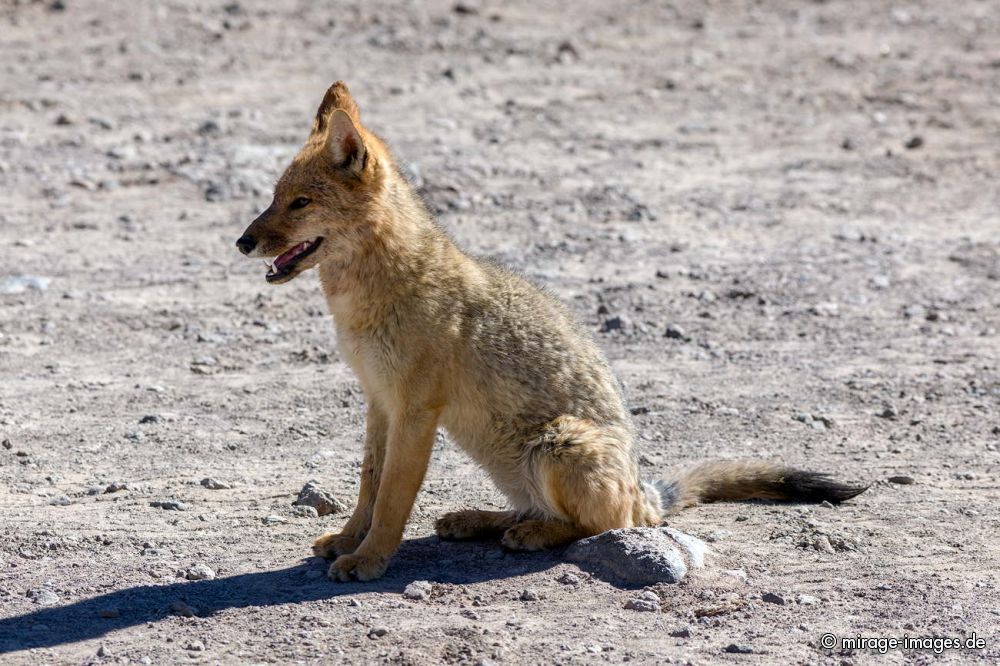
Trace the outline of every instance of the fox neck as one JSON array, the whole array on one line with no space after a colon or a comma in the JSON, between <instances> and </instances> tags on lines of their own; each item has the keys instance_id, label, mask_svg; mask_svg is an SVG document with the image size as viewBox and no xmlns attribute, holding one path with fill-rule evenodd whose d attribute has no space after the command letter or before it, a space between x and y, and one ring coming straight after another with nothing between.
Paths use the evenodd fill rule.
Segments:
<instances>
[{"instance_id":1,"label":"fox neck","mask_svg":"<svg viewBox=\"0 0 1000 666\"><path fill-rule=\"evenodd\" d=\"M331 260L320 264L320 277L331 311L339 326L361 326L378 318L378 311L413 293L415 289L448 255L461 254L447 236L437 228L420 198L400 175L393 174L369 209L365 237L351 257L341 261Z\"/></svg>"}]
</instances>

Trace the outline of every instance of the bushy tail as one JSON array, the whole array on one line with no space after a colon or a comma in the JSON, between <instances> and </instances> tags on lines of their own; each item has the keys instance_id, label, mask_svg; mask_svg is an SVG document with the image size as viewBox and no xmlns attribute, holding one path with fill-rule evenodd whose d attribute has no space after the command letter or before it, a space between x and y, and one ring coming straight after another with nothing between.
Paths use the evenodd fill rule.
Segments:
<instances>
[{"instance_id":1,"label":"bushy tail","mask_svg":"<svg viewBox=\"0 0 1000 666\"><path fill-rule=\"evenodd\" d=\"M834 481L827 474L805 471L789 467L767 463L744 461L717 461L700 464L693 468L679 472L665 479L653 482L654 487L658 490L664 515L675 512L698 503L731 500L762 499L819 503L823 501L839 503L852 498L865 491L868 486L849 486Z\"/></svg>"}]
</instances>

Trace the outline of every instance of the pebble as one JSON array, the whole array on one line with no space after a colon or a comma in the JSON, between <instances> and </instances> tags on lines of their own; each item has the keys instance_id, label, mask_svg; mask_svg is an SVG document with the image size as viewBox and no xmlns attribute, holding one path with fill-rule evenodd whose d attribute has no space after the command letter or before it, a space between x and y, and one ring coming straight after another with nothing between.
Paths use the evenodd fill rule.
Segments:
<instances>
[{"instance_id":1,"label":"pebble","mask_svg":"<svg viewBox=\"0 0 1000 666\"><path fill-rule=\"evenodd\" d=\"M747 574L745 570L741 569L732 569L728 570L721 570L720 574L734 578L739 580L746 581L747 579Z\"/></svg>"},{"instance_id":2,"label":"pebble","mask_svg":"<svg viewBox=\"0 0 1000 666\"><path fill-rule=\"evenodd\" d=\"M427 598L430 594L433 588L433 584L431 582L424 580L420 580L418 581L413 581L407 585L402 594L404 598L415 600L422 600Z\"/></svg>"},{"instance_id":3,"label":"pebble","mask_svg":"<svg viewBox=\"0 0 1000 666\"><path fill-rule=\"evenodd\" d=\"M886 403L883 408L878 414L879 417L887 419L895 419L899 416L899 412L895 405L890 403Z\"/></svg>"},{"instance_id":4,"label":"pebble","mask_svg":"<svg viewBox=\"0 0 1000 666\"><path fill-rule=\"evenodd\" d=\"M205 646L203 642L199 640L189 641L185 646L185 650L194 651L200 652L205 650Z\"/></svg>"},{"instance_id":5,"label":"pebble","mask_svg":"<svg viewBox=\"0 0 1000 666\"><path fill-rule=\"evenodd\" d=\"M816 605L820 603L820 599L812 595L802 594L796 598L797 603L801 605Z\"/></svg>"},{"instance_id":6,"label":"pebble","mask_svg":"<svg viewBox=\"0 0 1000 666\"><path fill-rule=\"evenodd\" d=\"M284 524L289 521L285 518L276 514L272 514L263 518L262 521L265 525L271 525Z\"/></svg>"},{"instance_id":7,"label":"pebble","mask_svg":"<svg viewBox=\"0 0 1000 666\"><path fill-rule=\"evenodd\" d=\"M912 477L899 475L897 476L892 476L887 479L889 483L901 485L910 485L915 483L915 479Z\"/></svg>"},{"instance_id":8,"label":"pebble","mask_svg":"<svg viewBox=\"0 0 1000 666\"><path fill-rule=\"evenodd\" d=\"M164 510L185 511L189 509L188 505L181 501L177 500L155 500L150 502L150 507L160 508Z\"/></svg>"},{"instance_id":9,"label":"pebble","mask_svg":"<svg viewBox=\"0 0 1000 666\"><path fill-rule=\"evenodd\" d=\"M56 497L50 500L48 504L55 506L67 506L73 504L72 500L69 496L64 494Z\"/></svg>"},{"instance_id":10,"label":"pebble","mask_svg":"<svg viewBox=\"0 0 1000 666\"><path fill-rule=\"evenodd\" d=\"M48 289L51 279L47 277L33 276L8 276L0 279L0 294L12 295L21 294L30 291L42 292Z\"/></svg>"},{"instance_id":11,"label":"pebble","mask_svg":"<svg viewBox=\"0 0 1000 666\"><path fill-rule=\"evenodd\" d=\"M209 477L201 480L199 485L211 490L222 490L231 489L232 485L226 482L213 478Z\"/></svg>"},{"instance_id":12,"label":"pebble","mask_svg":"<svg viewBox=\"0 0 1000 666\"><path fill-rule=\"evenodd\" d=\"M625 330L628 325L628 320L622 316L615 316L605 320L602 325L600 331L603 332L608 332L621 331Z\"/></svg>"},{"instance_id":13,"label":"pebble","mask_svg":"<svg viewBox=\"0 0 1000 666\"><path fill-rule=\"evenodd\" d=\"M740 654L752 654L754 651L752 647L747 645L733 643L723 648L723 652L727 653Z\"/></svg>"},{"instance_id":14,"label":"pebble","mask_svg":"<svg viewBox=\"0 0 1000 666\"><path fill-rule=\"evenodd\" d=\"M922 136L918 135L914 135L907 140L904 145L906 149L911 150L919 148L924 145L924 140Z\"/></svg>"},{"instance_id":15,"label":"pebble","mask_svg":"<svg viewBox=\"0 0 1000 666\"><path fill-rule=\"evenodd\" d=\"M761 599L765 602L780 605L785 605L787 602L785 598L775 593L767 592L761 595Z\"/></svg>"},{"instance_id":16,"label":"pebble","mask_svg":"<svg viewBox=\"0 0 1000 666\"><path fill-rule=\"evenodd\" d=\"M58 603L60 600L59 596L51 590L45 589L37 589L33 590L29 590L27 596L32 599L33 602L40 605L52 605Z\"/></svg>"},{"instance_id":17,"label":"pebble","mask_svg":"<svg viewBox=\"0 0 1000 666\"><path fill-rule=\"evenodd\" d=\"M215 578L216 572L208 566L202 563L198 563L188 568L184 573L184 577L188 580L194 581L201 580L209 580Z\"/></svg>"},{"instance_id":18,"label":"pebble","mask_svg":"<svg viewBox=\"0 0 1000 666\"><path fill-rule=\"evenodd\" d=\"M112 655L111 650L104 645L101 645L96 652L96 656L103 658L111 657Z\"/></svg>"},{"instance_id":19,"label":"pebble","mask_svg":"<svg viewBox=\"0 0 1000 666\"><path fill-rule=\"evenodd\" d=\"M687 340L687 335L685 329L675 324L670 324L666 327L664 335L667 338L674 339Z\"/></svg>"},{"instance_id":20,"label":"pebble","mask_svg":"<svg viewBox=\"0 0 1000 666\"><path fill-rule=\"evenodd\" d=\"M346 508L343 503L334 497L327 491L320 486L316 481L309 481L302 488L293 504L297 506L310 506L317 510L318 516L323 516L338 513L342 511Z\"/></svg>"},{"instance_id":21,"label":"pebble","mask_svg":"<svg viewBox=\"0 0 1000 666\"><path fill-rule=\"evenodd\" d=\"M627 601L625 605L625 609L640 612L659 612L661 609L660 602L645 598L634 598Z\"/></svg>"},{"instance_id":22,"label":"pebble","mask_svg":"<svg viewBox=\"0 0 1000 666\"><path fill-rule=\"evenodd\" d=\"M815 550L830 554L834 554L835 550L828 536L821 534L816 537L813 541L813 546Z\"/></svg>"},{"instance_id":23,"label":"pebble","mask_svg":"<svg viewBox=\"0 0 1000 666\"><path fill-rule=\"evenodd\" d=\"M194 617L198 613L197 609L180 600L173 602L170 606L170 611L174 614L184 617Z\"/></svg>"},{"instance_id":24,"label":"pebble","mask_svg":"<svg viewBox=\"0 0 1000 666\"><path fill-rule=\"evenodd\" d=\"M374 627L369 630L368 635L369 638L373 639L382 637L388 634L389 632L387 628L379 626L380 627Z\"/></svg>"},{"instance_id":25,"label":"pebble","mask_svg":"<svg viewBox=\"0 0 1000 666\"><path fill-rule=\"evenodd\" d=\"M320 517L318 512L313 506L293 506L293 513L296 517L307 518L311 518L309 519Z\"/></svg>"},{"instance_id":26,"label":"pebble","mask_svg":"<svg viewBox=\"0 0 1000 666\"><path fill-rule=\"evenodd\" d=\"M733 534L730 530L722 529L716 529L712 531L705 537L706 541L714 543L731 538Z\"/></svg>"},{"instance_id":27,"label":"pebble","mask_svg":"<svg viewBox=\"0 0 1000 666\"><path fill-rule=\"evenodd\" d=\"M682 627L669 631L668 635L675 638L690 638L692 634L688 627Z\"/></svg>"},{"instance_id":28,"label":"pebble","mask_svg":"<svg viewBox=\"0 0 1000 666\"><path fill-rule=\"evenodd\" d=\"M579 585L581 581L580 577L575 574L567 572L563 574L557 578L557 582L566 585Z\"/></svg>"},{"instance_id":29,"label":"pebble","mask_svg":"<svg viewBox=\"0 0 1000 666\"><path fill-rule=\"evenodd\" d=\"M519 597L521 601L536 601L539 599L539 595L537 591L533 589L526 589L521 592L520 597Z\"/></svg>"}]
</instances>

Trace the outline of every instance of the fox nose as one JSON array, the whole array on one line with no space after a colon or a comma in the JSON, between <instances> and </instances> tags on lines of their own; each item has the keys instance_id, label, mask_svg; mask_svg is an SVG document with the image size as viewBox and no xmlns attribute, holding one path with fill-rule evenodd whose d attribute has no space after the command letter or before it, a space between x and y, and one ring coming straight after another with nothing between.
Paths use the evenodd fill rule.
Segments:
<instances>
[{"instance_id":1,"label":"fox nose","mask_svg":"<svg viewBox=\"0 0 1000 666\"><path fill-rule=\"evenodd\" d=\"M257 244L257 240L253 237L245 234L236 241L236 245L241 252L245 255L247 255L254 250Z\"/></svg>"}]
</instances>

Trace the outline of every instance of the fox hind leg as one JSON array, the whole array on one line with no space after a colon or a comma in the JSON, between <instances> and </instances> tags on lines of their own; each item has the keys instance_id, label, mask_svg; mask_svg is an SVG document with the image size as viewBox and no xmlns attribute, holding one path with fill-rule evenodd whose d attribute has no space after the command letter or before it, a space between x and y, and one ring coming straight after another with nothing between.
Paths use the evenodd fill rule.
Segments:
<instances>
[{"instance_id":1,"label":"fox hind leg","mask_svg":"<svg viewBox=\"0 0 1000 666\"><path fill-rule=\"evenodd\" d=\"M617 528L658 525L661 521L658 503L652 502L646 487L640 480L631 454L629 433L571 416L562 416L551 422L532 450L536 452L530 468L533 479L535 511L538 519L525 521L507 530L503 538L504 545L514 550L537 550L557 547L574 540Z\"/></svg>"}]
</instances>

